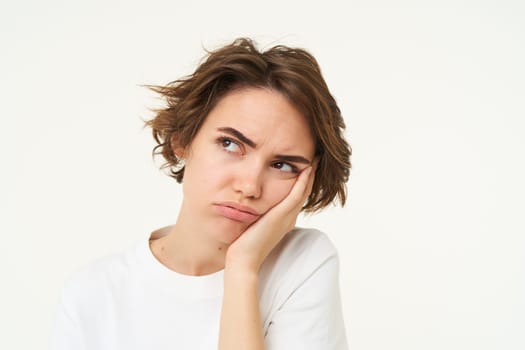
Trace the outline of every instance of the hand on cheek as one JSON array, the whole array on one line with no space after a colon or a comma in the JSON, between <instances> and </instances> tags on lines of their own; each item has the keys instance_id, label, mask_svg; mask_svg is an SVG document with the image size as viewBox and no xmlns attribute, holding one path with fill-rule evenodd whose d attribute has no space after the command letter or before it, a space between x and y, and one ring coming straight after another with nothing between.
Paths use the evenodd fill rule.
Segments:
<instances>
[{"instance_id":1,"label":"hand on cheek","mask_svg":"<svg viewBox=\"0 0 525 350\"><path fill-rule=\"evenodd\" d=\"M294 228L298 216L304 203L311 191L315 175L315 164L314 165L304 169L300 174L288 195L280 202L272 208L257 221L250 226L239 238L232 243L228 249L226 260L226 267L235 266L257 272L265 258L275 246L284 236L289 231Z\"/></svg>"}]
</instances>

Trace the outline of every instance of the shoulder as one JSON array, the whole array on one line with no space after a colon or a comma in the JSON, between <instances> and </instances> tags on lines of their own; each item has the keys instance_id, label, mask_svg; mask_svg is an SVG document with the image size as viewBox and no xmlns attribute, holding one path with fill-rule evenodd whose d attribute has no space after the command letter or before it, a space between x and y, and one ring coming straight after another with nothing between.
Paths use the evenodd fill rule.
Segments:
<instances>
[{"instance_id":1,"label":"shoulder","mask_svg":"<svg viewBox=\"0 0 525 350\"><path fill-rule=\"evenodd\" d=\"M327 235L318 230L310 229L296 228L285 236L268 257L261 269L259 290L261 315L265 336L265 341L269 349L280 344L281 348L296 348L298 343L302 349L345 349L345 334L341 311L339 285L339 262L336 248Z\"/></svg>"},{"instance_id":2,"label":"shoulder","mask_svg":"<svg viewBox=\"0 0 525 350\"><path fill-rule=\"evenodd\" d=\"M287 234L280 243L283 249L286 249L290 251L301 251L310 250L317 255L337 255L337 250L327 235L323 232L319 230L311 228L301 228L297 227Z\"/></svg>"},{"instance_id":3,"label":"shoulder","mask_svg":"<svg viewBox=\"0 0 525 350\"><path fill-rule=\"evenodd\" d=\"M337 260L338 256L337 249L326 234L316 229L306 228L296 228L289 232L274 249L268 257L266 264L278 267L281 265L291 266L296 265L311 269L322 264L329 259L333 259Z\"/></svg>"},{"instance_id":4,"label":"shoulder","mask_svg":"<svg viewBox=\"0 0 525 350\"><path fill-rule=\"evenodd\" d=\"M104 296L113 290L126 284L129 280L136 268L135 255L136 248L102 257L78 269L66 280L62 289L62 302L71 306L78 306L82 305L89 308L92 304L104 299Z\"/></svg>"},{"instance_id":5,"label":"shoulder","mask_svg":"<svg viewBox=\"0 0 525 350\"><path fill-rule=\"evenodd\" d=\"M287 234L268 256L261 268L260 277L262 292L266 294L271 291L279 290L279 293L290 294L314 275L319 276L323 279L337 279L339 266L338 254L336 248L327 235L319 230L314 229L296 228Z\"/></svg>"}]
</instances>

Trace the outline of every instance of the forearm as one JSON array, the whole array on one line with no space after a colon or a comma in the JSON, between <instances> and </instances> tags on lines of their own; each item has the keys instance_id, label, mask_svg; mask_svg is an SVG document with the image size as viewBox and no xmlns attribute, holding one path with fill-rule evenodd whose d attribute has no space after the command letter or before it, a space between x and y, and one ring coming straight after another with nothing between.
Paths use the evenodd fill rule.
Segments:
<instances>
[{"instance_id":1,"label":"forearm","mask_svg":"<svg viewBox=\"0 0 525 350\"><path fill-rule=\"evenodd\" d=\"M224 273L224 292L220 326L219 343L219 350L264 350L264 345L262 327L260 316L258 296L258 277L257 272L247 269L235 267L229 267L227 263Z\"/></svg>"}]
</instances>

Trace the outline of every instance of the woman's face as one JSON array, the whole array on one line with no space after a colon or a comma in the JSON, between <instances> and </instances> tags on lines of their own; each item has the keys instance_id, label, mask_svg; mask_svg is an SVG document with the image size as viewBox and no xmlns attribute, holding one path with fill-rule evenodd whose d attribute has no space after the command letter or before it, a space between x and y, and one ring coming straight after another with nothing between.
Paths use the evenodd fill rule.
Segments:
<instances>
[{"instance_id":1,"label":"woman's face","mask_svg":"<svg viewBox=\"0 0 525 350\"><path fill-rule=\"evenodd\" d=\"M212 234L221 243L230 244L253 222L286 197L294 184L300 172L312 163L314 155L314 141L305 117L280 93L272 90L259 88L249 88L231 92L221 99L209 114L189 147L183 151L185 159L183 186L184 199L181 213L189 217L198 229L203 229Z\"/></svg>"}]
</instances>

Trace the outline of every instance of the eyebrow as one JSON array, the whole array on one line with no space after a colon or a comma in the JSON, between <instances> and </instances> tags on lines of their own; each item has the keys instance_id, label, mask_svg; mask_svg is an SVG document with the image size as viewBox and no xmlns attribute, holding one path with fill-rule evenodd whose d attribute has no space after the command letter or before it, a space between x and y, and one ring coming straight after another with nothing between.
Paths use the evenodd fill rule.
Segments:
<instances>
[{"instance_id":1,"label":"eyebrow","mask_svg":"<svg viewBox=\"0 0 525 350\"><path fill-rule=\"evenodd\" d=\"M221 127L216 130L232 135L236 137L241 141L251 147L256 149L257 144L239 131L231 127ZM276 159L279 161L285 161L289 162L307 164L311 164L311 161L301 156L291 155L276 155Z\"/></svg>"},{"instance_id":2,"label":"eyebrow","mask_svg":"<svg viewBox=\"0 0 525 350\"><path fill-rule=\"evenodd\" d=\"M241 141L249 146L253 148L257 147L256 143L244 135L239 131L233 128L229 127L221 127L217 130L227 133L236 137Z\"/></svg>"},{"instance_id":3,"label":"eyebrow","mask_svg":"<svg viewBox=\"0 0 525 350\"><path fill-rule=\"evenodd\" d=\"M287 155L277 155L276 158L279 161L285 161L289 162L307 164L311 164L311 161L301 156Z\"/></svg>"}]
</instances>

